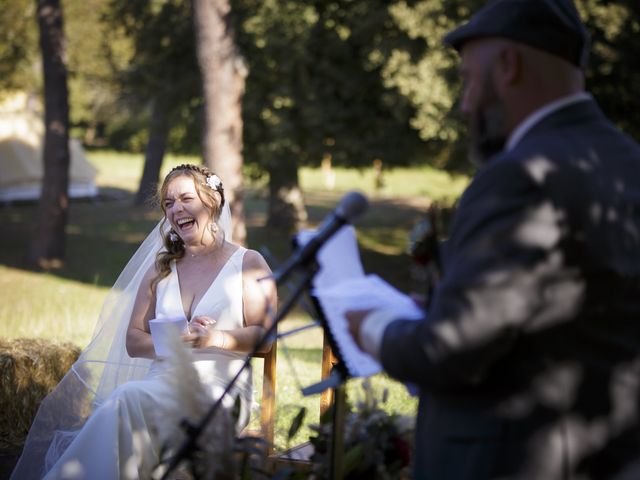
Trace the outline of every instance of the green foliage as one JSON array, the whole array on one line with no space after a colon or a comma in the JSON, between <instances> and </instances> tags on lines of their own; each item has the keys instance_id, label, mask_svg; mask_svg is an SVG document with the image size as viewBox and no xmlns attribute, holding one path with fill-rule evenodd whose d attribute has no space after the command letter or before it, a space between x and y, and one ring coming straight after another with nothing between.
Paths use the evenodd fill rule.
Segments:
<instances>
[{"instance_id":1,"label":"green foliage","mask_svg":"<svg viewBox=\"0 0 640 480\"><path fill-rule=\"evenodd\" d=\"M2 4L2 11L0 15L0 100L3 93L21 88L34 89L39 83L38 78L41 73L36 67L34 60L38 53L38 41L36 17L36 3L32 0L12 0Z\"/></svg>"},{"instance_id":2,"label":"green foliage","mask_svg":"<svg viewBox=\"0 0 640 480\"><path fill-rule=\"evenodd\" d=\"M425 0L408 4L404 2L395 3L389 8L393 19L410 38L422 40L427 47L420 54L404 46L394 49L382 72L385 83L396 88L414 105L416 112L411 119L412 126L417 129L424 140L455 141L459 135L460 125L449 117L455 103L457 92L457 84L452 78L451 72L458 62L455 56L441 44L441 37L460 22L460 13L469 11L451 7L452 1L446 7L441 0Z\"/></svg>"},{"instance_id":3,"label":"green foliage","mask_svg":"<svg viewBox=\"0 0 640 480\"><path fill-rule=\"evenodd\" d=\"M112 28L104 19L107 5L104 0L63 0L65 20L65 31L67 38L67 59L69 90L70 116L74 134L90 144L105 131L104 126L111 130L113 121L118 118L120 111L120 102L121 90L114 77L114 68L129 62L132 54L131 42L123 36L121 30Z\"/></svg>"},{"instance_id":4,"label":"green foliage","mask_svg":"<svg viewBox=\"0 0 640 480\"><path fill-rule=\"evenodd\" d=\"M128 147L140 152L142 139L146 139L151 114L163 116L170 128L169 141L170 147L176 147L182 151L193 151L199 143L198 119L201 105L200 90L200 75L195 53L195 39L190 4L189 0L110 0L104 16L105 21L114 31L131 42L131 57L120 65L113 66L115 77L122 90L120 106L124 109L126 116L119 116L119 127L111 131L114 147ZM155 103L155 111L151 111Z\"/></svg>"},{"instance_id":5,"label":"green foliage","mask_svg":"<svg viewBox=\"0 0 640 480\"><path fill-rule=\"evenodd\" d=\"M442 37L449 31L467 19L469 15L486 2L479 0L417 0L394 2L389 8L392 17L400 30L415 41L421 41L424 47L420 52L407 45L399 45L392 52L382 71L382 75L385 85L396 88L415 110L408 122L426 144L416 155L428 164L452 170L469 171L471 166L467 161L464 146L466 139L466 128L458 112L459 83L457 70L458 58L452 50L442 44Z\"/></svg>"},{"instance_id":6,"label":"green foliage","mask_svg":"<svg viewBox=\"0 0 640 480\"><path fill-rule=\"evenodd\" d=\"M118 112L119 91L113 77L113 66L127 62L129 51L127 41L114 30L107 28L102 19L105 2L101 0L62 0L63 7L66 55L68 75L70 118L73 136L79 136L91 144L102 126L109 123ZM42 86L41 65L35 9L36 3L31 0L13 0L4 5L0 18L0 97L14 90L20 90L29 93L40 93Z\"/></svg>"},{"instance_id":7,"label":"green foliage","mask_svg":"<svg viewBox=\"0 0 640 480\"><path fill-rule=\"evenodd\" d=\"M304 90L304 80L298 77L305 73L298 68L305 53L305 45L310 27L317 20L312 9L301 2L272 0L245 0L234 2L233 7L241 26L238 30L237 40L249 64L249 75L246 81L246 90L243 100L245 162L260 165L264 168L284 157L294 157L304 161L305 150L298 140L301 135L298 129L297 81L303 82L300 90Z\"/></svg>"},{"instance_id":8,"label":"green foliage","mask_svg":"<svg viewBox=\"0 0 640 480\"><path fill-rule=\"evenodd\" d=\"M355 190L366 192L373 197L400 197L409 195L423 197L426 202L435 201L447 206L451 206L466 187L469 180L468 176L452 173L426 165L413 167L399 167L383 172L384 186L378 189L375 184L375 173L372 168L358 170L341 167L332 169L334 183L333 192L345 192ZM300 169L300 182L304 191L321 190L326 188L326 181L322 172L316 168L304 167Z\"/></svg>"},{"instance_id":9,"label":"green foliage","mask_svg":"<svg viewBox=\"0 0 640 480\"><path fill-rule=\"evenodd\" d=\"M622 129L640 140L640 98L635 90L640 81L640 71L637 60L640 56L640 43L638 39L640 32L640 3L635 0L620 0L605 2L594 0L577 0L577 5L592 34L592 47L587 78L588 88L594 95L606 114L616 122Z\"/></svg>"},{"instance_id":10,"label":"green foliage","mask_svg":"<svg viewBox=\"0 0 640 480\"><path fill-rule=\"evenodd\" d=\"M365 166L380 158L386 167L418 163L448 168L464 165L465 128L457 112L459 88L456 53L440 45L443 34L463 21L485 1L479 0L330 0L232 0L232 20L237 28L238 41L250 69L243 103L245 161L253 166L254 177L273 166L294 169L302 165L318 165L323 158L330 158L334 165ZM160 99L170 123L169 149L182 152L196 152L200 150L201 98L190 6L188 0L63 0L70 89L71 123L90 145L105 135L116 147L141 150L146 140L152 100ZM640 139L640 99L633 89L640 81L637 59L640 54L640 6L636 0L575 0L594 37L587 84L606 113L625 130ZM39 88L41 75L34 2L30 0L13 0L4 5L0 21L0 96L17 87L33 92Z\"/></svg>"},{"instance_id":11,"label":"green foliage","mask_svg":"<svg viewBox=\"0 0 640 480\"><path fill-rule=\"evenodd\" d=\"M235 3L242 25L239 41L250 66L244 105L246 159L266 167L282 162L284 158L293 158L295 165L318 165L323 158L331 158L334 164L354 166L370 165L375 158L390 164L405 164L412 160L419 138L408 122L413 110L406 99L394 89L384 85L380 74L387 56L402 35L393 23L385 2L357 1L316 2L312 1L269 1L239 0ZM414 43L405 36L403 42Z\"/></svg>"}]
</instances>

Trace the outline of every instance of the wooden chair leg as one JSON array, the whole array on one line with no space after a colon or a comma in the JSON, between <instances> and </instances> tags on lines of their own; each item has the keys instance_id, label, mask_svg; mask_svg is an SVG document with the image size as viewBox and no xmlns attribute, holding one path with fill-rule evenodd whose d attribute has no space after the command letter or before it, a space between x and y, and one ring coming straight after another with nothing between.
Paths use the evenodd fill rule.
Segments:
<instances>
[{"instance_id":1,"label":"wooden chair leg","mask_svg":"<svg viewBox=\"0 0 640 480\"><path fill-rule=\"evenodd\" d=\"M321 368L321 379L324 380L329 377L332 368L337 363L337 359L333 353L329 344L326 333L323 335L323 350ZM327 389L321 394L320 401L320 417L334 404L334 389Z\"/></svg>"},{"instance_id":2,"label":"wooden chair leg","mask_svg":"<svg viewBox=\"0 0 640 480\"><path fill-rule=\"evenodd\" d=\"M268 444L266 453L270 456L274 449L275 421L276 383L276 371L277 349L277 343L274 342L270 351L264 355L263 378L262 393L261 416L261 426L264 438Z\"/></svg>"}]
</instances>

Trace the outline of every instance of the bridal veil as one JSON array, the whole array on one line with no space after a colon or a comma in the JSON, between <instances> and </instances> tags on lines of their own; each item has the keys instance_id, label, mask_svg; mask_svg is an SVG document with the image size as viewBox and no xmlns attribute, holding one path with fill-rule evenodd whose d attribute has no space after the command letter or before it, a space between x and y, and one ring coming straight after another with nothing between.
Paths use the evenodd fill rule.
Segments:
<instances>
[{"instance_id":1,"label":"bridal veil","mask_svg":"<svg viewBox=\"0 0 640 480\"><path fill-rule=\"evenodd\" d=\"M145 274L154 264L158 253L163 248L163 234L167 233L169 226L161 220L154 228L128 262L108 294L102 308L90 343L82 352L78 359L56 387L42 402L28 434L22 454L12 474L11 479L40 479L65 450L93 410L101 405L110 394L120 385L131 380L141 379L149 370L151 359L132 358L127 354L125 342L127 329L138 289ZM217 223L229 242L232 238L232 222L228 202L225 203Z\"/></svg>"}]
</instances>

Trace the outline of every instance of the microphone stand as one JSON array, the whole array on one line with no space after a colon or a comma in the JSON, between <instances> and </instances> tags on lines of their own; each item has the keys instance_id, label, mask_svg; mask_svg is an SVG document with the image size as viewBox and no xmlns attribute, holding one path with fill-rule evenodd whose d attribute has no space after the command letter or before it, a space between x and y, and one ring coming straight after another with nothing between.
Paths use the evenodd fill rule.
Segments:
<instances>
[{"instance_id":1,"label":"microphone stand","mask_svg":"<svg viewBox=\"0 0 640 480\"><path fill-rule=\"evenodd\" d=\"M307 263L300 281L292 291L290 296L277 312L271 325L248 354L242 366L226 387L223 393L209 409L205 415L196 426L184 420L181 425L185 428L187 437L169 463L167 469L162 476L162 480L168 480L170 474L182 461L192 459L193 455L198 450L197 443L200 436L219 409L225 396L229 393L244 370L249 367L252 357L266 344L267 340L274 336L278 324L287 314L296 303L301 294L310 286L312 280L319 268L315 259ZM283 275L274 274L272 278L276 279L276 285ZM288 276L289 271L283 276Z\"/></svg>"},{"instance_id":2,"label":"microphone stand","mask_svg":"<svg viewBox=\"0 0 640 480\"><path fill-rule=\"evenodd\" d=\"M332 366L326 379L302 389L303 396L321 393L328 389L332 389L332 413L331 417L332 427L331 441L329 447L329 480L342 480L343 474L344 440L345 421L347 412L346 393L346 382L349 376L341 358L334 357L337 361ZM317 298L312 296L312 302L323 329L328 330L328 322ZM325 335L325 346L333 347L333 342Z\"/></svg>"}]
</instances>

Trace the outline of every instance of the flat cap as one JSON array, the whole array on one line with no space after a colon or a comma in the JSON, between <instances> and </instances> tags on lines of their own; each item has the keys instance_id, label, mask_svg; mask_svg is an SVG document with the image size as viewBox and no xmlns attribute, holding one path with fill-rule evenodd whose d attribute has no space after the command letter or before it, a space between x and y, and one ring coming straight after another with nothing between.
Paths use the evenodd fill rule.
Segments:
<instances>
[{"instance_id":1,"label":"flat cap","mask_svg":"<svg viewBox=\"0 0 640 480\"><path fill-rule=\"evenodd\" d=\"M460 50L464 43L473 39L485 37L503 37L533 47L558 56L583 69L586 68L589 52L590 36L571 0L495 0L482 8L466 23L450 32L444 38L444 43Z\"/></svg>"}]
</instances>

